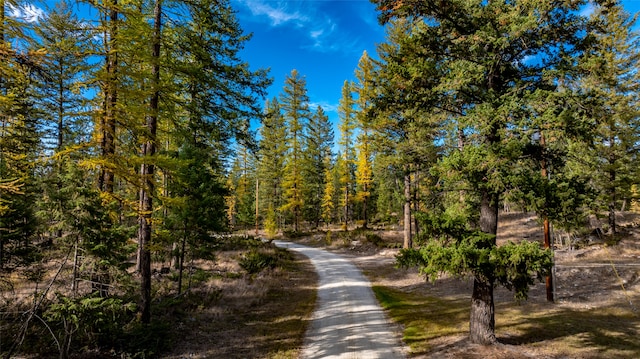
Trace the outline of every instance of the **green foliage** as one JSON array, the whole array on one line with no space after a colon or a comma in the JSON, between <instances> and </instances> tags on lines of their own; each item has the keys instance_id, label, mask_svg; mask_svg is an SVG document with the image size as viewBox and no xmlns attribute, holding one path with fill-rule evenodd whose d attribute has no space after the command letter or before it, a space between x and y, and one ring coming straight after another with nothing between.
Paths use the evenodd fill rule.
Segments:
<instances>
[{"instance_id":1,"label":"green foliage","mask_svg":"<svg viewBox=\"0 0 640 359\"><path fill-rule=\"evenodd\" d=\"M510 242L506 244L493 248L490 257L490 262L494 268L494 274L497 282L510 290L514 291L515 298L519 300L527 298L528 288L534 284L534 278L542 282L546 276L551 275L551 270L553 263L553 252L549 249L542 249L539 243L523 241L517 244Z\"/></svg>"},{"instance_id":2,"label":"green foliage","mask_svg":"<svg viewBox=\"0 0 640 359\"><path fill-rule=\"evenodd\" d=\"M323 211L322 206L328 202L323 201L326 194L325 190L330 182L326 175L326 171L328 171L332 155L333 137L332 125L322 107L318 106L316 110L310 117L307 125L306 132L304 150L303 173L305 183L303 192L304 198L304 205L303 218L317 228L323 216Z\"/></svg>"},{"instance_id":3,"label":"green foliage","mask_svg":"<svg viewBox=\"0 0 640 359\"><path fill-rule=\"evenodd\" d=\"M281 208L284 211L289 211L293 218L294 231L299 231L299 222L302 217L302 213L304 202L303 192L305 183L303 169L303 148L304 128L310 116L309 105L305 78L294 69L291 73L285 80L285 86L280 101L288 131L287 138L287 146L288 150L285 162L285 169L283 181L284 197L285 201Z\"/></svg>"},{"instance_id":4,"label":"green foliage","mask_svg":"<svg viewBox=\"0 0 640 359\"><path fill-rule=\"evenodd\" d=\"M355 180L356 164L356 156L354 142L354 134L356 126L355 111L355 102L353 92L353 83L349 81L345 81L342 88L342 96L340 100L338 112L340 120L338 127L340 134L338 142L340 149L335 167L337 173L338 183L337 191L339 196L338 201L341 208L341 217L343 225L343 229L346 230L350 221L352 216L351 212L356 186Z\"/></svg>"},{"instance_id":5,"label":"green foliage","mask_svg":"<svg viewBox=\"0 0 640 359\"><path fill-rule=\"evenodd\" d=\"M252 275L257 274L265 270L283 266L293 258L290 252L284 249L278 248L271 244L262 244L261 246L252 248L246 253L241 256L238 263L248 274Z\"/></svg>"},{"instance_id":6,"label":"green foliage","mask_svg":"<svg viewBox=\"0 0 640 359\"><path fill-rule=\"evenodd\" d=\"M274 269L278 262L278 258L274 255L272 253L268 253L258 249L251 249L247 254L243 255L239 261L239 266L250 274L256 274L266 269Z\"/></svg>"},{"instance_id":7,"label":"green foliage","mask_svg":"<svg viewBox=\"0 0 640 359\"><path fill-rule=\"evenodd\" d=\"M265 110L266 112L262 119L262 126L260 130L261 139L260 148L258 155L258 169L260 208L264 221L265 229L275 235L283 223L283 215L280 207L284 204L282 182L284 175L284 163L287 153L287 130L284 117L281 112L280 105L276 97L271 100L267 102Z\"/></svg>"},{"instance_id":8,"label":"green foliage","mask_svg":"<svg viewBox=\"0 0 640 359\"><path fill-rule=\"evenodd\" d=\"M278 225L275 210L274 208L268 208L266 217L264 221L264 227L265 233L268 239L272 239L275 238L278 233Z\"/></svg>"},{"instance_id":9,"label":"green foliage","mask_svg":"<svg viewBox=\"0 0 640 359\"><path fill-rule=\"evenodd\" d=\"M171 339L173 330L171 323L159 321L153 321L149 324L145 324L137 322L133 322L125 327L125 331L119 340L121 355L128 358L150 358L155 357L169 349L172 343Z\"/></svg>"},{"instance_id":10,"label":"green foliage","mask_svg":"<svg viewBox=\"0 0 640 359\"><path fill-rule=\"evenodd\" d=\"M108 347L118 342L124 333L123 329L126 324L132 320L133 314L136 309L136 304L119 298L103 298L90 295L74 298L57 293L55 302L48 306L43 315L44 319L51 323L57 331L57 337L61 339L66 338L65 343L77 342L76 347L94 346L99 347Z\"/></svg>"},{"instance_id":11,"label":"green foliage","mask_svg":"<svg viewBox=\"0 0 640 359\"><path fill-rule=\"evenodd\" d=\"M402 249L396 258L398 266L405 267L419 267L421 273L429 280L435 280L442 273L460 277L471 275L491 283L499 284L512 291L517 300L526 299L529 286L533 284L535 279L541 280L550 273L552 265L552 252L541 248L539 243L524 241L517 244L511 243L499 246L495 246L495 236L469 228L461 218L453 218L445 214L441 215L423 216L425 233L429 233L428 237L420 239L423 244L419 249Z\"/></svg>"},{"instance_id":12,"label":"green foliage","mask_svg":"<svg viewBox=\"0 0 640 359\"><path fill-rule=\"evenodd\" d=\"M372 244L377 247L383 247L384 245L384 240L378 235L374 233L368 232L366 233L365 234L365 241Z\"/></svg>"},{"instance_id":13,"label":"green foliage","mask_svg":"<svg viewBox=\"0 0 640 359\"><path fill-rule=\"evenodd\" d=\"M225 236L219 239L216 248L221 251L243 250L258 247L263 245L262 240L258 239L251 236L246 237L244 236L234 235L232 236Z\"/></svg>"}]
</instances>

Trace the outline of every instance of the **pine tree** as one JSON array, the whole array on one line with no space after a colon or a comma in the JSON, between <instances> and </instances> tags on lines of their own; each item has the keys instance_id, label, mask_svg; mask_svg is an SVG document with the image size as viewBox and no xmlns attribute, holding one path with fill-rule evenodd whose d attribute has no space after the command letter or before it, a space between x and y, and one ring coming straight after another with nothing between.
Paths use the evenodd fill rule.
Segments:
<instances>
[{"instance_id":1,"label":"pine tree","mask_svg":"<svg viewBox=\"0 0 640 359\"><path fill-rule=\"evenodd\" d=\"M286 140L287 132L284 118L281 113L279 101L275 98L266 103L266 112L262 119L262 127L260 130L261 139L260 144L258 170L260 181L260 206L263 212L266 211L264 215L265 221L265 228L273 237L277 232L283 223L282 216L280 209L283 204L283 194L282 181L284 174L284 161L286 156L287 146Z\"/></svg>"},{"instance_id":2,"label":"pine tree","mask_svg":"<svg viewBox=\"0 0 640 359\"><path fill-rule=\"evenodd\" d=\"M42 71L48 75L40 85L38 103L41 107L46 133L53 134L52 138L45 138L45 142L48 149L54 149L58 152L69 145L87 142L88 138L89 119L87 113L87 106L86 94L80 90L90 68L88 61L88 54L91 34L72 11L71 6L68 2L63 1L56 4L55 8L48 12L35 29L38 41L31 46L36 50L42 48L46 51L41 67Z\"/></svg>"},{"instance_id":3,"label":"pine tree","mask_svg":"<svg viewBox=\"0 0 640 359\"><path fill-rule=\"evenodd\" d=\"M310 116L308 105L309 100L307 95L306 80L294 69L291 73L285 80L285 85L280 100L282 110L287 126L289 132L287 137L288 143L288 152L285 161L285 171L283 183L285 202L281 209L285 211L291 211L293 218L294 232L298 232L300 220L304 203L303 200L303 144L304 128Z\"/></svg>"},{"instance_id":4,"label":"pine tree","mask_svg":"<svg viewBox=\"0 0 640 359\"><path fill-rule=\"evenodd\" d=\"M41 53L11 46L24 40L26 25L6 15L5 9L7 5L4 1L0 1L0 207L3 214L0 218L0 268L5 267L10 261L12 265L19 265L31 261L34 250L30 244L36 230L35 199L39 191L35 175L35 165L40 146L40 135L38 131L40 116L35 106L34 81L41 76L40 66L41 60Z\"/></svg>"},{"instance_id":5,"label":"pine tree","mask_svg":"<svg viewBox=\"0 0 640 359\"><path fill-rule=\"evenodd\" d=\"M431 76L423 78L428 86L415 86L415 92L424 91L424 97L420 102L426 109L443 111L455 126L441 126L448 132L445 138L466 137L461 149L451 146L437 166L441 182L452 193L467 188L462 200L475 211L471 217L451 211L432 215L425 223L430 240L419 250L403 250L400 261L406 264L419 265L427 276L434 276L441 271L458 274L467 273L474 276L470 322L470 340L475 343L491 344L496 342L495 331L493 288L498 283L514 290L517 297L525 297L534 275L540 277L548 273L551 263L551 253L541 249L538 243L524 242L497 247L495 238L498 222L498 206L501 194L511 187L515 178L537 176L537 164L525 163L526 153L531 146L531 130L540 128L532 105L543 96L556 92L556 83L546 77L549 71L572 65L565 56L570 50L574 56L582 49L581 35L585 33L583 18L577 12L581 2L561 3L523 2L406 1L382 0L377 2L383 22L398 17L419 19L420 31L413 31L409 40L421 49L413 59L416 66L428 65ZM545 116L550 125L562 126L563 117ZM542 60L528 62L531 57ZM404 83L402 88L413 89ZM572 49L564 52L557 49Z\"/></svg>"},{"instance_id":6,"label":"pine tree","mask_svg":"<svg viewBox=\"0 0 640 359\"><path fill-rule=\"evenodd\" d=\"M256 162L254 157L245 146L238 146L229 177L232 183L233 192L234 198L233 203L235 208L233 216L234 225L245 230L246 230L255 223L255 200Z\"/></svg>"},{"instance_id":7,"label":"pine tree","mask_svg":"<svg viewBox=\"0 0 640 359\"><path fill-rule=\"evenodd\" d=\"M356 117L360 131L358 136L357 155L356 178L357 188L355 196L355 200L362 203L362 209L363 227L367 229L368 221L368 213L370 210L370 199L372 195L373 178L372 163L371 130L370 108L375 97L373 79L373 63L371 59L365 51L359 61L356 71L357 84L355 86L355 91L358 96L357 100L358 110Z\"/></svg>"},{"instance_id":8,"label":"pine tree","mask_svg":"<svg viewBox=\"0 0 640 359\"><path fill-rule=\"evenodd\" d=\"M183 277L185 260L187 253L191 253L192 258L210 257L215 245L212 233L227 229L224 211L225 209L225 196L227 190L220 175L221 171L220 164L215 156L211 156L211 152L208 147L186 143L174 154L181 164L180 169L173 172L169 190L172 195L171 199L166 199L166 205L171 208L164 227L175 237L179 239L179 244L176 249L178 258L176 264L178 271L178 294L183 291Z\"/></svg>"},{"instance_id":9,"label":"pine tree","mask_svg":"<svg viewBox=\"0 0 640 359\"><path fill-rule=\"evenodd\" d=\"M378 95L373 102L367 114L375 131L371 132L371 141L377 152L387 160L393 160L392 168L400 170L391 172L400 176L396 179L402 183L402 206L404 233L404 247L409 249L413 246L411 205L414 200L413 196L415 184L412 179L419 170L429 166L437 160L439 149L435 146L439 121L437 113L428 103L436 72L432 61L421 59L421 44L410 34L419 33L422 25L420 22L414 23L405 19L398 19L388 28L387 41L378 46L379 61L373 75Z\"/></svg>"},{"instance_id":10,"label":"pine tree","mask_svg":"<svg viewBox=\"0 0 640 359\"><path fill-rule=\"evenodd\" d=\"M347 231L351 215L350 210L353 200L353 195L355 191L355 164L354 133L356 124L355 121L355 101L353 98L353 84L346 80L343 85L341 98L338 111L340 120L338 127L340 134L338 142L342 155L337 163L337 168L339 172L339 178L341 196L340 201L340 205L342 212L343 229Z\"/></svg>"},{"instance_id":11,"label":"pine tree","mask_svg":"<svg viewBox=\"0 0 640 359\"><path fill-rule=\"evenodd\" d=\"M40 68L47 75L37 84L37 105L43 117L42 125L45 130L43 142L51 156L44 163L42 182L43 195L38 199L38 217L41 223L47 224L43 229L55 237L56 247L74 247L74 263L71 281L74 296L78 293L79 268L100 261L107 261L113 266L118 266L124 250L122 241L124 237L118 225L104 218L105 213L93 188L94 184L86 179L92 177L91 172L77 165L90 157L88 149L91 135L86 95L81 89L89 73L88 53L92 35L73 13L68 2L59 2L39 23L35 30L37 36L31 47L47 50ZM111 250L108 254L91 250L102 243L90 235L91 231L100 231L106 229L105 239L114 239L114 243L108 243ZM88 213L94 215L104 224L103 228L83 215ZM80 253L87 253L82 264ZM90 208L93 204L101 208Z\"/></svg>"},{"instance_id":12,"label":"pine tree","mask_svg":"<svg viewBox=\"0 0 640 359\"><path fill-rule=\"evenodd\" d=\"M153 27L151 39L151 61L150 92L148 113L145 117L145 124L144 141L141 152L142 160L140 171L141 191L140 189L139 227L138 236L139 246L141 286L141 302L140 315L142 323L149 324L151 319L151 247L152 231L153 199L155 195L155 171L154 158L158 149L157 138L160 92L160 60L162 24L162 0L155 0L153 12Z\"/></svg>"},{"instance_id":13,"label":"pine tree","mask_svg":"<svg viewBox=\"0 0 640 359\"><path fill-rule=\"evenodd\" d=\"M304 148L304 152L303 175L305 180L304 191L304 219L311 223L317 228L322 217L321 203L324 195L325 179L325 174L327 159L331 157L331 149L333 145L333 131L328 117L319 105L316 110L310 117L307 126Z\"/></svg>"},{"instance_id":14,"label":"pine tree","mask_svg":"<svg viewBox=\"0 0 640 359\"><path fill-rule=\"evenodd\" d=\"M325 185L321 204L322 212L322 218L327 227L333 222L335 218L336 200L336 183L335 168L332 164L331 157L325 159L325 169L324 176Z\"/></svg>"},{"instance_id":15,"label":"pine tree","mask_svg":"<svg viewBox=\"0 0 640 359\"><path fill-rule=\"evenodd\" d=\"M637 173L633 160L639 138L638 87L639 81L638 74L640 54L635 33L631 29L635 22L635 18L626 13L619 1L611 0L594 4L594 10L590 18L590 32L596 47L580 58L580 65L588 75L579 80L579 86L588 98L585 102L589 108L589 113L598 127L592 146L581 146L578 156L582 161L591 158L589 162L585 164L588 178L596 182L604 208L608 211L608 221L610 233L615 235L617 231L616 212L620 206L620 200L628 198Z\"/></svg>"}]
</instances>

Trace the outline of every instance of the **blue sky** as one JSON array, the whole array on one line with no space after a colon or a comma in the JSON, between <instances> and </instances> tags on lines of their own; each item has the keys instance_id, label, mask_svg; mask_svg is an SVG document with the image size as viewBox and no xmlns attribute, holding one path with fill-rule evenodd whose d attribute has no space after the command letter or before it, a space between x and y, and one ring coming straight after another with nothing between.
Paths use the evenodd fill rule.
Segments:
<instances>
[{"instance_id":1,"label":"blue sky","mask_svg":"<svg viewBox=\"0 0 640 359\"><path fill-rule=\"evenodd\" d=\"M384 28L378 24L374 5L367 0L310 0L287 1L259 0L232 0L232 5L237 12L237 16L244 31L253 34L253 38L246 46L242 56L253 68L271 68L270 74L274 81L269 90L269 98L280 95L286 77L294 68L306 79L308 93L313 111L320 104L332 119L337 118L336 108L341 95L341 89L345 80L354 78L354 71L364 50L375 55L376 44L384 41Z\"/></svg>"},{"instance_id":2,"label":"blue sky","mask_svg":"<svg viewBox=\"0 0 640 359\"><path fill-rule=\"evenodd\" d=\"M344 80L354 80L354 71L362 54L365 49L372 57L376 57L376 44L384 41L385 35L384 28L378 24L375 6L367 0L298 0L290 1L268 0L231 0L240 23L245 32L254 34L252 40L247 43L242 56L253 68L271 68L270 74L274 81L269 90L269 99L281 93L285 78L294 68L305 77L312 108L320 104L335 124L338 120L337 109ZM622 0L623 5L628 12L633 13L640 11L640 0Z\"/></svg>"}]
</instances>

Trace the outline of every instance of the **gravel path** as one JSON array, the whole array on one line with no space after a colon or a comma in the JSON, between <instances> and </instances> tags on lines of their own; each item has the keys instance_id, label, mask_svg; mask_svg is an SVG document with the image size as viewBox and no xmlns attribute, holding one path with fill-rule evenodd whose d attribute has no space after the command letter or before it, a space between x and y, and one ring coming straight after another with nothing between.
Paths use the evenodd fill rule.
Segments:
<instances>
[{"instance_id":1,"label":"gravel path","mask_svg":"<svg viewBox=\"0 0 640 359\"><path fill-rule=\"evenodd\" d=\"M359 269L348 260L338 255L319 249L288 242L275 241L275 245L296 251L310 258L319 276L318 291L318 298L312 322L308 330L302 354L303 359L326 358L342 358L383 359L404 358L405 349L398 340L371 290L370 283L362 274Z\"/></svg>"}]
</instances>

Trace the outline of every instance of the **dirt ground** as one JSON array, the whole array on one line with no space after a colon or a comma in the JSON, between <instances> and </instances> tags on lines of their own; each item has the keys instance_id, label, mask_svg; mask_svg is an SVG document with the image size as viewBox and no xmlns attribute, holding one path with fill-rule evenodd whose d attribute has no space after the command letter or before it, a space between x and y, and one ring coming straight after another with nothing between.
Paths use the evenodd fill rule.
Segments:
<instances>
[{"instance_id":1,"label":"dirt ground","mask_svg":"<svg viewBox=\"0 0 640 359\"><path fill-rule=\"evenodd\" d=\"M633 311L637 319L625 327L628 335L636 336L640 333L638 308L640 304L640 229L637 225L637 216L629 215L619 219L624 239L614 245L608 245L596 239L580 248L556 247L554 252L556 265L554 271L555 303L549 303L546 299L545 283L540 283L531 288L528 300L520 304L522 313L569 311L582 313L597 312L603 308L616 308ZM608 357L588 348L564 350L551 338L544 338L531 345L509 344L517 341L512 333L501 330L499 320L501 307L514 304L513 294L503 288L497 288L495 294L497 324L495 328L500 345L489 347L471 344L464 334L439 338L430 344L432 349L427 353L413 358L595 358ZM338 251L350 257L371 279L373 284L427 296L470 299L473 280L444 277L434 282L427 282L418 275L417 269L393 269L395 255L399 249L376 250L370 246L355 244ZM502 214L498 243L525 239L542 241L542 227L531 214ZM378 232L388 242L401 242L401 232ZM580 335L576 329L576 336Z\"/></svg>"}]
</instances>

